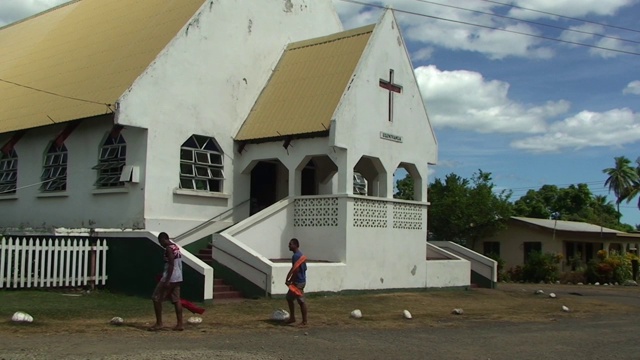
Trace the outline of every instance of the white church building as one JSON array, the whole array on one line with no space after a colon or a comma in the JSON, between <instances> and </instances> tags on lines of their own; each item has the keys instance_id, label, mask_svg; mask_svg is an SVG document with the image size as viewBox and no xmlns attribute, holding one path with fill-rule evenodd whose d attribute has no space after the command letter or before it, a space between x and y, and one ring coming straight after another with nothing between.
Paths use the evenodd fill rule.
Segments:
<instances>
[{"instance_id":1,"label":"white church building","mask_svg":"<svg viewBox=\"0 0 640 360\"><path fill-rule=\"evenodd\" d=\"M151 244L159 231L166 231L183 247L187 264L197 276L203 300L214 298L213 277L226 276L227 283L244 283L268 295L285 294L284 278L291 265L287 242L295 236L309 259L307 292L470 286L474 253L447 243L427 244L427 178L430 166L437 162L438 145L417 84L409 54L392 10L387 10L376 24L345 31L330 0L76 0L0 29L0 232L7 235L95 236L128 244L109 260L113 269L124 266L117 258L128 254L140 260L120 271L136 274L147 257L136 244ZM414 180L415 200L394 199L394 173L404 168ZM209 264L196 256L201 248L214 259Z\"/></svg>"}]
</instances>

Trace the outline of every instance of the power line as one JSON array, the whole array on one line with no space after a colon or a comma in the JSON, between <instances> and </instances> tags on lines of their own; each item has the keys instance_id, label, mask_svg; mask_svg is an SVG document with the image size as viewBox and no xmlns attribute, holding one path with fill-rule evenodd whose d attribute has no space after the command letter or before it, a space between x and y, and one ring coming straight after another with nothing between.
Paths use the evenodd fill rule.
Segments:
<instances>
[{"instance_id":1,"label":"power line","mask_svg":"<svg viewBox=\"0 0 640 360\"><path fill-rule=\"evenodd\" d=\"M63 177L54 177L56 178L47 179L47 180L31 184L15 188L15 189L3 191L0 191L0 194L7 194L15 192L18 190L40 185L62 178Z\"/></svg>"},{"instance_id":2,"label":"power line","mask_svg":"<svg viewBox=\"0 0 640 360\"><path fill-rule=\"evenodd\" d=\"M435 2L424 0L414 0L416 1L424 3L456 9L464 11L482 14L490 16L508 19L532 24L567 31L585 34L593 36L617 40L620 41L635 43L640 44L640 41L633 40L612 36L605 35L581 30L568 28L534 21L523 19L492 13L461 7L450 5L443 4Z\"/></svg>"},{"instance_id":3,"label":"power line","mask_svg":"<svg viewBox=\"0 0 640 360\"><path fill-rule=\"evenodd\" d=\"M417 16L461 24L483 28L511 33L526 36L548 40L564 43L581 46L614 52L622 53L632 55L640 55L640 53L636 52L610 48L594 45L565 40L539 35L532 34L518 31L505 29L463 21L456 20L415 12L394 8L393 10L397 12ZM341 1L375 8L386 9L386 7L381 5L373 4L355 0L339 0Z\"/></svg>"},{"instance_id":4,"label":"power line","mask_svg":"<svg viewBox=\"0 0 640 360\"><path fill-rule=\"evenodd\" d=\"M60 97L72 100L100 105L104 105L108 107L113 113L112 104L105 103L89 100L78 98L63 95L45 90L40 89L10 81L0 78L0 81L6 83L17 86L29 89L35 91L45 93L51 95Z\"/></svg>"},{"instance_id":5,"label":"power line","mask_svg":"<svg viewBox=\"0 0 640 360\"><path fill-rule=\"evenodd\" d=\"M634 32L640 33L640 30L623 27L596 22L578 18L571 17L554 13L539 10L523 7L517 5L505 3L500 2L492 0L480 0L487 2L505 6L516 8L529 11L558 17L572 20L577 21L589 23L612 28Z\"/></svg>"},{"instance_id":6,"label":"power line","mask_svg":"<svg viewBox=\"0 0 640 360\"><path fill-rule=\"evenodd\" d=\"M545 185L551 185L559 187L566 186L581 184L591 185L604 184L604 181L590 181L586 182L571 183L561 184L546 184L539 186L541 187ZM534 187L521 187L517 188L512 188L509 190L530 190L537 189Z\"/></svg>"}]
</instances>

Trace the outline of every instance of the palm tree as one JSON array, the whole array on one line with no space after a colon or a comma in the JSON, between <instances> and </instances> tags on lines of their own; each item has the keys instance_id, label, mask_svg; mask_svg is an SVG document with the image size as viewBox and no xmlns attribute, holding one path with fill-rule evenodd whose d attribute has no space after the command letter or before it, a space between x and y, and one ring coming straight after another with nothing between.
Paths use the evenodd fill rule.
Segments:
<instances>
[{"instance_id":1,"label":"palm tree","mask_svg":"<svg viewBox=\"0 0 640 360\"><path fill-rule=\"evenodd\" d=\"M638 195L638 207L640 210L640 156L636 160L636 166L635 170L636 174L636 178L633 182L631 186L627 190L625 196L626 202L629 203Z\"/></svg>"},{"instance_id":2,"label":"palm tree","mask_svg":"<svg viewBox=\"0 0 640 360\"><path fill-rule=\"evenodd\" d=\"M631 162L626 156L614 157L616 167L603 169L603 173L607 174L608 177L604 185L609 187L609 192L613 191L613 192L616 197L616 202L618 214L618 222L620 222L620 203L629 197L634 184L638 181L638 175L637 170L630 166Z\"/></svg>"}]
</instances>

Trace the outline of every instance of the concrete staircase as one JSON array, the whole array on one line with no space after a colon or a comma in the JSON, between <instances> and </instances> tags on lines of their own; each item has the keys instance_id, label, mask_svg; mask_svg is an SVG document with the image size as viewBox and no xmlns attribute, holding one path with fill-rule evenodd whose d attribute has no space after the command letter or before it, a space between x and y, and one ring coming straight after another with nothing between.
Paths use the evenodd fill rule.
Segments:
<instances>
[{"instance_id":1,"label":"concrete staircase","mask_svg":"<svg viewBox=\"0 0 640 360\"><path fill-rule=\"evenodd\" d=\"M223 301L241 300L245 298L242 293L234 288L233 286L225 282L225 279L219 277L218 278L214 271L214 277L213 298L214 302ZM213 262L212 253L213 250L210 244L205 248L198 251L197 257L204 262L211 266Z\"/></svg>"}]
</instances>

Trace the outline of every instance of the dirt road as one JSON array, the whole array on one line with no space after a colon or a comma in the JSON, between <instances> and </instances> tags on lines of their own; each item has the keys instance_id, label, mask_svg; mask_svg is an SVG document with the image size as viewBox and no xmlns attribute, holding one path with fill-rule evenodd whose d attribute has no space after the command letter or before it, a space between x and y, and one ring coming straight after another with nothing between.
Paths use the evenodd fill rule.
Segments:
<instances>
[{"instance_id":1,"label":"dirt road","mask_svg":"<svg viewBox=\"0 0 640 360\"><path fill-rule=\"evenodd\" d=\"M5 359L226 359L234 360L259 359L490 359L543 359L548 358L571 359L640 359L639 328L640 315L613 318L573 319L521 324L505 323L482 324L478 323L426 328L391 330L348 330L325 328L303 330L275 327L272 331L201 333L194 330L176 334L169 331L157 333L111 333L105 336L93 334L67 334L28 336L3 336L0 340L0 358Z\"/></svg>"},{"instance_id":2,"label":"dirt road","mask_svg":"<svg viewBox=\"0 0 640 360\"><path fill-rule=\"evenodd\" d=\"M504 291L529 291L539 287L549 291L553 290L561 296L597 297L601 301L630 306L628 313L598 314L584 318L559 316L542 318L537 322L507 322L467 320L463 315L428 326L400 326L394 329L349 328L329 326L312 327L301 329L275 325L265 330L263 325L260 330L206 329L190 328L183 332L164 331L155 333L124 327L102 333L94 331L67 333L62 330L54 334L19 332L0 335L0 359L228 359L232 360L265 359L460 359L468 360L531 359L640 359L640 289L577 287L543 285L539 286L511 284L500 287Z\"/></svg>"}]
</instances>

